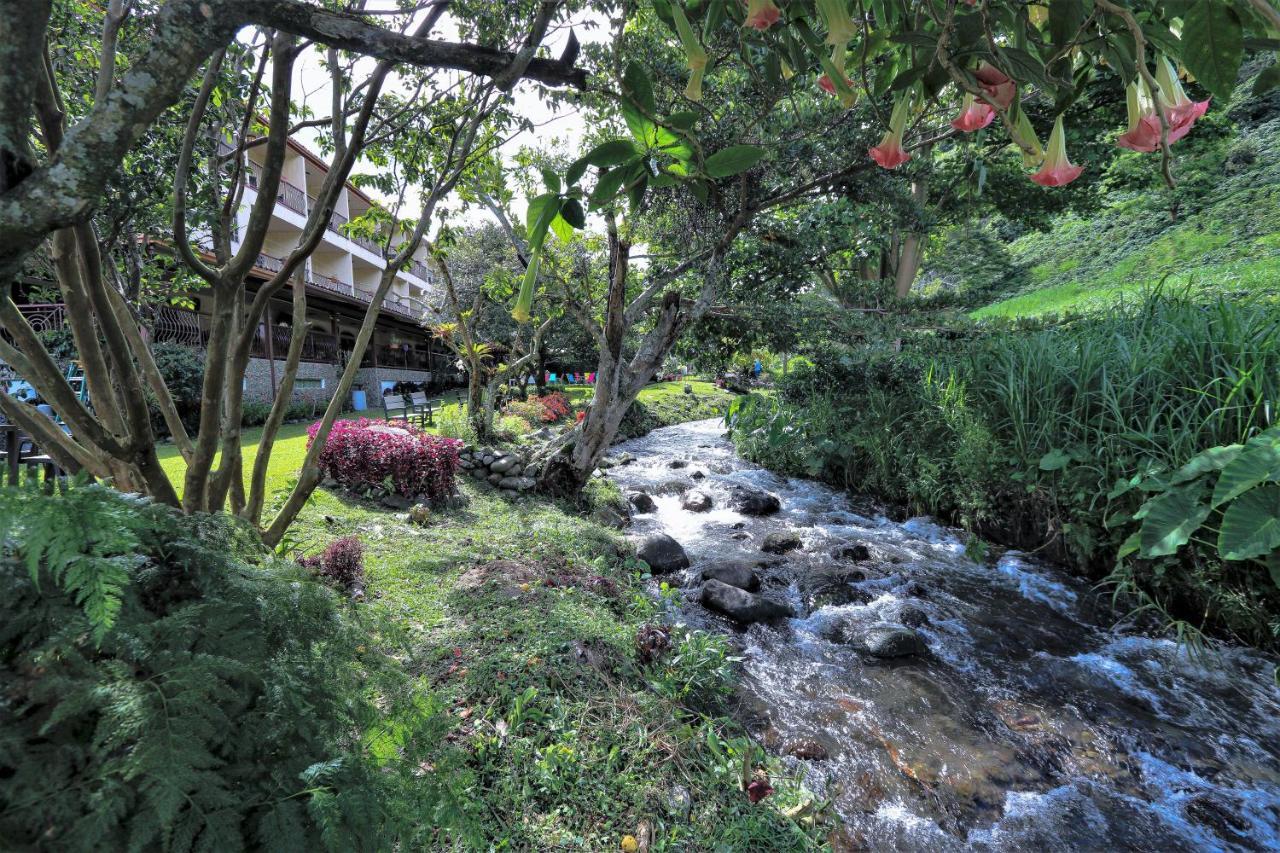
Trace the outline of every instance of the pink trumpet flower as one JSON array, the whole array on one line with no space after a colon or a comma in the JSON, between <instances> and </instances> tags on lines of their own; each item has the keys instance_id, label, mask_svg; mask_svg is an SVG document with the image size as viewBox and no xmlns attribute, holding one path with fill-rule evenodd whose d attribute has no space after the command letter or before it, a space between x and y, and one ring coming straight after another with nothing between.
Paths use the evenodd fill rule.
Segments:
<instances>
[{"instance_id":1,"label":"pink trumpet flower","mask_svg":"<svg viewBox=\"0 0 1280 853\"><path fill-rule=\"evenodd\" d=\"M990 105L977 101L972 94L966 93L960 114L951 123L952 127L962 132L974 132L991 124L995 116L995 111Z\"/></svg>"},{"instance_id":2,"label":"pink trumpet flower","mask_svg":"<svg viewBox=\"0 0 1280 853\"><path fill-rule=\"evenodd\" d=\"M1010 109L1016 95L1016 83L1010 78L998 69L984 62L979 67L974 73L981 87L989 100L1003 110Z\"/></svg>"},{"instance_id":3,"label":"pink trumpet flower","mask_svg":"<svg viewBox=\"0 0 1280 853\"><path fill-rule=\"evenodd\" d=\"M885 133L879 145L870 149L868 153L877 164L886 169L893 169L911 159L910 155L902 148L902 139L912 108L912 98L910 94L905 94L896 102L891 115L889 130Z\"/></svg>"},{"instance_id":4,"label":"pink trumpet flower","mask_svg":"<svg viewBox=\"0 0 1280 853\"><path fill-rule=\"evenodd\" d=\"M1208 99L1202 102L1195 102L1190 99L1183 88L1174 67L1166 57L1160 56L1157 60L1156 80L1159 85L1164 103L1166 120L1169 125L1169 142L1173 143L1187 134L1197 119L1206 113L1210 103Z\"/></svg>"},{"instance_id":5,"label":"pink trumpet flower","mask_svg":"<svg viewBox=\"0 0 1280 853\"><path fill-rule=\"evenodd\" d=\"M779 9L772 0L744 0L747 8L745 25L752 28L763 31L768 29L779 20L781 13Z\"/></svg>"},{"instance_id":6,"label":"pink trumpet flower","mask_svg":"<svg viewBox=\"0 0 1280 853\"><path fill-rule=\"evenodd\" d=\"M1127 88L1128 130L1117 138L1117 145L1135 151L1147 153L1153 152L1160 146L1161 132L1160 119L1135 80Z\"/></svg>"},{"instance_id":7,"label":"pink trumpet flower","mask_svg":"<svg viewBox=\"0 0 1280 853\"><path fill-rule=\"evenodd\" d=\"M1050 187L1063 186L1072 182L1084 171L1083 167L1071 164L1067 156L1065 145L1065 138L1062 117L1058 115L1048 143L1044 163L1039 171L1030 176L1032 181L1043 186Z\"/></svg>"}]
</instances>

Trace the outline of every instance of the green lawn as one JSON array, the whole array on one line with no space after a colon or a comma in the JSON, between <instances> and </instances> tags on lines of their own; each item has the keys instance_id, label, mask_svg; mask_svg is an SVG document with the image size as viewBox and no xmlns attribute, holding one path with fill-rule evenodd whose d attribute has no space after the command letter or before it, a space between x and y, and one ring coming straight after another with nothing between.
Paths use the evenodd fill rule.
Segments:
<instances>
[{"instance_id":1,"label":"green lawn","mask_svg":"<svg viewBox=\"0 0 1280 853\"><path fill-rule=\"evenodd\" d=\"M267 475L267 496L286 487L299 470L306 451L308 423L283 424L274 445ZM685 401L688 396L683 393L683 381L654 383L642 390L639 396L640 402L661 408ZM186 466L175 446L167 442L159 445L158 452L162 466L181 493ZM250 472L262 432L261 428L252 428L244 430L242 445L247 478ZM695 380L690 382L697 398L704 401L708 398L718 399L727 393L708 382ZM592 395L592 389L584 386L573 386L565 391L575 403L585 402ZM445 397L449 405L461 405L459 392L452 392ZM367 416L376 416L376 412L370 411ZM437 432L434 426L427 431Z\"/></svg>"}]
</instances>

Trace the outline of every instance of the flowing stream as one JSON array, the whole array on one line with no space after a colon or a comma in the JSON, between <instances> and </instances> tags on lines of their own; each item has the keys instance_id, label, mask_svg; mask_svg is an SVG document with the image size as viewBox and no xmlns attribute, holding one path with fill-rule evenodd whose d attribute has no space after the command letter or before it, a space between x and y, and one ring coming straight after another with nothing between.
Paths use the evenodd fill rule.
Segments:
<instances>
[{"instance_id":1,"label":"flowing stream","mask_svg":"<svg viewBox=\"0 0 1280 853\"><path fill-rule=\"evenodd\" d=\"M672 580L686 585L680 616L685 622L727 634L743 656L742 711L756 736L802 773L809 789L832 802L850 850L1280 850L1280 694L1272 677L1275 661L1251 650L1222 647L1195 661L1171 641L1115 627L1113 614L1085 582L1012 551L990 565L972 561L956 533L920 517L899 523L855 505L846 494L810 480L783 478L738 458L717 419L661 429L615 448L636 460L608 471L626 493L643 489L657 501L655 511L634 514L634 534L665 532L685 546L693 566ZM757 568L763 595L790 604L796 617L743 628L697 605L701 568L728 561ZM914 624L924 647L914 656L883 660L841 640L850 625L887 622ZM728 507L730 491L737 486L765 489L781 499L781 510L765 517L745 516ZM782 531L798 533L803 546L778 557L760 550L767 534ZM713 500L705 513L684 510L680 491L701 490Z\"/></svg>"}]
</instances>

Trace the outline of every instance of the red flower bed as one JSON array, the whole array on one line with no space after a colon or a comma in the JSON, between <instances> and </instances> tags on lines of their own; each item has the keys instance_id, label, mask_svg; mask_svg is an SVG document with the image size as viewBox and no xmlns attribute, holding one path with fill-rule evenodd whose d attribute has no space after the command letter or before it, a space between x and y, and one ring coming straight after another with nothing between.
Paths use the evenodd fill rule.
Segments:
<instances>
[{"instance_id":1,"label":"red flower bed","mask_svg":"<svg viewBox=\"0 0 1280 853\"><path fill-rule=\"evenodd\" d=\"M542 397L534 398L541 406L541 420L546 423L552 423L567 417L571 412L571 406L566 396L560 392L553 392Z\"/></svg>"},{"instance_id":2,"label":"red flower bed","mask_svg":"<svg viewBox=\"0 0 1280 853\"><path fill-rule=\"evenodd\" d=\"M432 436L412 426L362 418L354 421L341 420L334 423L318 461L321 471L347 489L363 493L389 487L393 493L412 499L420 495L435 504L454 492L460 440ZM319 428L318 422L308 430L310 446Z\"/></svg>"}]
</instances>

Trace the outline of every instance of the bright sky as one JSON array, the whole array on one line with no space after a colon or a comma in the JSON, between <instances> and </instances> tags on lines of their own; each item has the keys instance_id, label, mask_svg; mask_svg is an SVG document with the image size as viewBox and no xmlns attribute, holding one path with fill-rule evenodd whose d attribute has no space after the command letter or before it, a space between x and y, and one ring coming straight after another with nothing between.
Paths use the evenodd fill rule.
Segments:
<instances>
[{"instance_id":1,"label":"bright sky","mask_svg":"<svg viewBox=\"0 0 1280 853\"><path fill-rule=\"evenodd\" d=\"M538 97L538 85L521 81L513 91L516 111L530 120L536 128L533 135L522 135L504 146L504 154L510 157L522 146L562 147L571 152L580 152L585 129L584 120L577 110L563 105L552 107ZM318 116L325 116L330 114L330 93L329 78L322 65L323 53L312 49L297 62L294 82L295 100ZM551 29L543 43L551 56L560 56L572 29L581 43L600 42L608 37L608 21L595 13L581 13L572 20ZM433 35L443 38L453 38L456 31L446 15ZM474 223L490 216L487 212L473 209L461 218ZM299 135L304 143L314 147L315 130L305 130ZM523 217L527 203L519 199L514 205L514 214ZM354 169L355 173L367 172L370 166L360 163ZM391 4L375 2L369 8L388 8ZM378 197L378 193L371 191L371 195Z\"/></svg>"}]
</instances>

